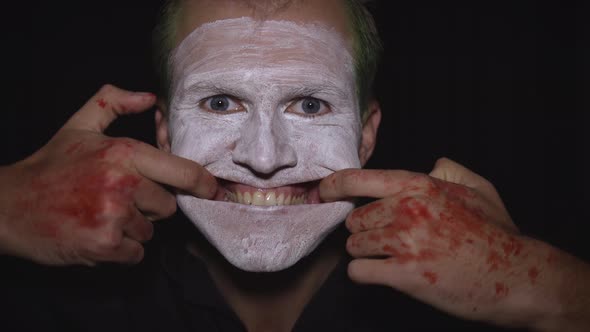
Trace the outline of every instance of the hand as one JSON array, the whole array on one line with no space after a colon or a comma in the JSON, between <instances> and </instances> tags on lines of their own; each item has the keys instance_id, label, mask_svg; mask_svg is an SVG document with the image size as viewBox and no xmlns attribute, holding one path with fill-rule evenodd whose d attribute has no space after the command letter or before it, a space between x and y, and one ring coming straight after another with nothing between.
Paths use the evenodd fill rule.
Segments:
<instances>
[{"instance_id":1,"label":"hand","mask_svg":"<svg viewBox=\"0 0 590 332\"><path fill-rule=\"evenodd\" d=\"M163 188L162 183L203 198L211 198L216 190L216 179L199 165L191 161L166 153L146 144L127 138L110 138L101 133L120 115L143 112L153 106L156 98L153 94L129 92L107 85L86 103L57 133L47 145L25 160L0 170L1 183L0 194L0 252L25 258L44 264L56 265L79 264L93 265L99 262L115 262L136 263L143 258L143 243L151 238L153 231L152 221L168 217L176 212L175 196Z\"/></svg>"},{"instance_id":2,"label":"hand","mask_svg":"<svg viewBox=\"0 0 590 332\"><path fill-rule=\"evenodd\" d=\"M493 186L486 180L450 160L440 159L430 175L391 170L347 170L336 172L323 180L320 185L320 195L323 200L330 201L354 197L372 197L380 199L356 209L346 218L346 225L352 234L347 241L347 250L355 259L349 265L349 276L356 282L388 285L447 312L466 319L480 320L508 326L530 326L541 319L542 313L557 312L557 298L553 303L546 297L558 296L555 292L542 289L558 279L551 265L556 265L557 258L563 256L549 246L520 235Z\"/></svg>"}]
</instances>

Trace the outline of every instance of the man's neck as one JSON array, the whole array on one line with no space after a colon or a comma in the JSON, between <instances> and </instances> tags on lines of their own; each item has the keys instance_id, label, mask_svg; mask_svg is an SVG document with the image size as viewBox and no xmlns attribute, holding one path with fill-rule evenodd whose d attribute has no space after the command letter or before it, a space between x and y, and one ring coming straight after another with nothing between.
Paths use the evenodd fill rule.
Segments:
<instances>
[{"instance_id":1,"label":"man's neck","mask_svg":"<svg viewBox=\"0 0 590 332\"><path fill-rule=\"evenodd\" d=\"M344 255L345 232L341 228L330 235L314 252L291 268L279 272L265 273L255 273L242 271L229 264L224 258L217 253L194 245L189 246L189 250L194 254L204 260L210 276L225 299L249 331L253 332L264 331L291 331L295 323L305 307L333 270Z\"/></svg>"}]
</instances>

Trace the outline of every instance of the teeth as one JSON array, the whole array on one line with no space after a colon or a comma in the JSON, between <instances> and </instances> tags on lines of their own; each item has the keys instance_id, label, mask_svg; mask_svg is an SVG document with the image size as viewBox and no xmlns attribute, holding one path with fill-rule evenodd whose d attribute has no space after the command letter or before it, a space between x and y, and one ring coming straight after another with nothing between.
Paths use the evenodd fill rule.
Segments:
<instances>
[{"instance_id":1,"label":"teeth","mask_svg":"<svg viewBox=\"0 0 590 332\"><path fill-rule=\"evenodd\" d=\"M295 205L304 204L306 199L306 194L292 197L291 195L286 196L282 193L277 196L276 192L271 192L265 193L258 191L253 193L247 192L235 192L237 193L229 192L226 193L225 200L237 203L249 205L264 206L289 205Z\"/></svg>"},{"instance_id":2,"label":"teeth","mask_svg":"<svg viewBox=\"0 0 590 332\"><path fill-rule=\"evenodd\" d=\"M229 201L236 202L237 200L236 201L236 196L235 194L230 192L226 192L225 201Z\"/></svg>"},{"instance_id":3,"label":"teeth","mask_svg":"<svg viewBox=\"0 0 590 332\"><path fill-rule=\"evenodd\" d=\"M255 192L252 196L252 205L256 205L258 206L265 205L265 196L263 193L259 192Z\"/></svg>"},{"instance_id":4,"label":"teeth","mask_svg":"<svg viewBox=\"0 0 590 332\"><path fill-rule=\"evenodd\" d=\"M276 201L276 204L279 205L284 205L284 203L285 199L284 194L281 193L278 197Z\"/></svg>"},{"instance_id":5,"label":"teeth","mask_svg":"<svg viewBox=\"0 0 590 332\"><path fill-rule=\"evenodd\" d=\"M250 193L249 192L245 192L243 195L243 204L245 204L250 205L252 202L252 198Z\"/></svg>"},{"instance_id":6,"label":"teeth","mask_svg":"<svg viewBox=\"0 0 590 332\"><path fill-rule=\"evenodd\" d=\"M265 203L264 205L268 206L272 206L277 205L276 198L276 194L273 192L271 192L266 195Z\"/></svg>"}]
</instances>

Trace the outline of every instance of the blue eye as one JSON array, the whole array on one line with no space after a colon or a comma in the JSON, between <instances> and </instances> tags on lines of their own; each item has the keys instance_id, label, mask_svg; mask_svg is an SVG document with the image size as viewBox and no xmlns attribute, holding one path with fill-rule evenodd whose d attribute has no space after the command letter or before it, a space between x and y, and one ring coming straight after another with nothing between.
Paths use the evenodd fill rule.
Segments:
<instances>
[{"instance_id":1,"label":"blue eye","mask_svg":"<svg viewBox=\"0 0 590 332\"><path fill-rule=\"evenodd\" d=\"M230 103L228 98L225 96L216 96L211 98L209 102L209 106L212 110L219 111L227 111Z\"/></svg>"},{"instance_id":2,"label":"blue eye","mask_svg":"<svg viewBox=\"0 0 590 332\"><path fill-rule=\"evenodd\" d=\"M311 97L304 97L297 100L287 107L286 112L293 113L303 117L313 117L322 115L331 112L331 109L328 103L319 99Z\"/></svg>"},{"instance_id":3,"label":"blue eye","mask_svg":"<svg viewBox=\"0 0 590 332\"><path fill-rule=\"evenodd\" d=\"M209 97L201 101L199 105L207 111L221 113L231 113L238 112L244 110L244 107L240 103L233 100L231 96L225 95L214 95L216 96Z\"/></svg>"},{"instance_id":4,"label":"blue eye","mask_svg":"<svg viewBox=\"0 0 590 332\"><path fill-rule=\"evenodd\" d=\"M302 100L301 107L302 111L306 114L315 114L319 112L322 106L320 101L314 98L306 98Z\"/></svg>"}]
</instances>

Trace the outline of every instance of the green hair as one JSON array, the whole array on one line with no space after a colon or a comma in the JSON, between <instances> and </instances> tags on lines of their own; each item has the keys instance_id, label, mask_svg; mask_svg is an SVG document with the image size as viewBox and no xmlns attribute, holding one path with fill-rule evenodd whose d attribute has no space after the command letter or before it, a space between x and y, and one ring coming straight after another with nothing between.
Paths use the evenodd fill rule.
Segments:
<instances>
[{"instance_id":1,"label":"green hair","mask_svg":"<svg viewBox=\"0 0 590 332\"><path fill-rule=\"evenodd\" d=\"M180 14L181 4L181 0L167 0L160 11L158 20L152 36L153 61L155 65L156 74L158 78L159 94L169 103L169 98L171 82L170 63L170 59L171 53L175 46L175 37L177 34L178 22Z\"/></svg>"},{"instance_id":2,"label":"green hair","mask_svg":"<svg viewBox=\"0 0 590 332\"><path fill-rule=\"evenodd\" d=\"M373 84L379 63L382 47L373 17L365 5L371 1L346 0L348 15L352 29L353 37L353 54L355 65L356 91L360 109L363 116L367 116L368 104L373 95Z\"/></svg>"},{"instance_id":3,"label":"green hair","mask_svg":"<svg viewBox=\"0 0 590 332\"><path fill-rule=\"evenodd\" d=\"M362 116L366 115L369 101L372 96L372 88L382 48L373 17L366 6L374 2L370 0L345 0L347 12L353 36L353 52L355 71L357 97ZM169 62L172 50L174 49L177 32L177 24L181 10L181 0L167 0L160 12L160 16L153 35L154 62L159 80L159 87L160 93L167 101L170 93L171 78Z\"/></svg>"}]
</instances>

